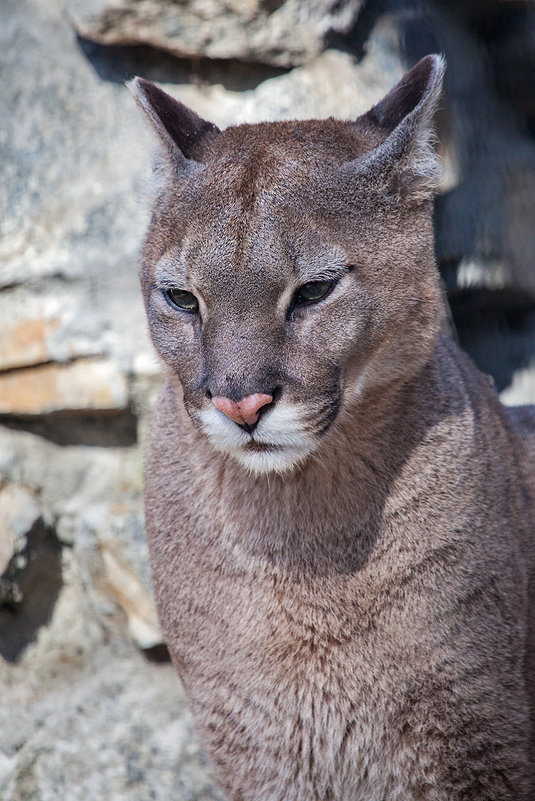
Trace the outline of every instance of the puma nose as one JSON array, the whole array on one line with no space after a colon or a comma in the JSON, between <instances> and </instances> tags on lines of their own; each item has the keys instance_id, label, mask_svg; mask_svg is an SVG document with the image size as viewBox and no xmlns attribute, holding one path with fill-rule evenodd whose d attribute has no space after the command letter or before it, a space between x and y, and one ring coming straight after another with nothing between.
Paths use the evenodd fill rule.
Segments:
<instances>
[{"instance_id":1,"label":"puma nose","mask_svg":"<svg viewBox=\"0 0 535 801\"><path fill-rule=\"evenodd\" d=\"M261 409L273 401L273 396L262 393L255 393L236 402L228 398L220 396L212 397L212 401L216 408L239 425L252 425L256 424L259 418Z\"/></svg>"}]
</instances>

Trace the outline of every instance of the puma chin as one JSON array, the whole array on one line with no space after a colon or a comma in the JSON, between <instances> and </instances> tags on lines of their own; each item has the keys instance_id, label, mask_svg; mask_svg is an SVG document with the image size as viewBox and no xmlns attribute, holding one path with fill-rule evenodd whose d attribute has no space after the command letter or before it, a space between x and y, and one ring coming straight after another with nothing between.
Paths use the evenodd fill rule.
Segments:
<instances>
[{"instance_id":1,"label":"puma chin","mask_svg":"<svg viewBox=\"0 0 535 801\"><path fill-rule=\"evenodd\" d=\"M203 431L217 450L231 457L250 472L258 474L274 472L281 473L288 472L301 464L319 445L318 439L311 432L304 430L303 417L296 406L280 401L276 406L260 419L254 430L250 433L239 426L214 407L209 407L200 412L197 419Z\"/></svg>"}]
</instances>

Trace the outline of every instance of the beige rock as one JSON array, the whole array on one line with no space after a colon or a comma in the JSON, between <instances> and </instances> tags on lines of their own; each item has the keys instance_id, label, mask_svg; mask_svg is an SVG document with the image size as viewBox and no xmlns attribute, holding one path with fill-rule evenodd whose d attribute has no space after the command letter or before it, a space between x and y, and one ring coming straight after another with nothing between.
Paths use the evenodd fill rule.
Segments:
<instances>
[{"instance_id":1,"label":"beige rock","mask_svg":"<svg viewBox=\"0 0 535 801\"><path fill-rule=\"evenodd\" d=\"M59 287L53 285L45 289L22 285L0 293L0 371L40 364L51 361L67 361L81 356L98 355L105 351L105 339L110 337L99 322L98 308L88 315L87 293L79 286Z\"/></svg>"},{"instance_id":2,"label":"beige rock","mask_svg":"<svg viewBox=\"0 0 535 801\"><path fill-rule=\"evenodd\" d=\"M79 360L67 365L47 364L31 369L16 370L0 375L0 414L36 415L65 410L79 411L124 409L128 402L128 389L125 377L116 364L109 360L89 358Z\"/></svg>"},{"instance_id":3,"label":"beige rock","mask_svg":"<svg viewBox=\"0 0 535 801\"><path fill-rule=\"evenodd\" d=\"M5 323L0 331L0 370L2 370L49 361L50 356L46 341L49 334L58 327L59 322L58 318L47 320L38 318L15 321L10 325Z\"/></svg>"},{"instance_id":4,"label":"beige rock","mask_svg":"<svg viewBox=\"0 0 535 801\"><path fill-rule=\"evenodd\" d=\"M152 598L144 587L136 574L129 565L125 563L111 547L105 544L101 548L101 553L106 573L106 578L109 588L126 615L130 635L139 647L147 649L163 642L163 638L159 625L155 606Z\"/></svg>"}]
</instances>

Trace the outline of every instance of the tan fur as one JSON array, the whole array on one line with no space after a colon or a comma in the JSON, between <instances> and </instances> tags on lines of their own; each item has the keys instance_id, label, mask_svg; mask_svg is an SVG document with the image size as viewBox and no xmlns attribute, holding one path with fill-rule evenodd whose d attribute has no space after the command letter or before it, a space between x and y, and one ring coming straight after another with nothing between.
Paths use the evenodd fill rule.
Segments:
<instances>
[{"instance_id":1,"label":"tan fur","mask_svg":"<svg viewBox=\"0 0 535 801\"><path fill-rule=\"evenodd\" d=\"M535 442L532 410L505 412L488 382L447 337L433 252L431 196L435 170L429 152L430 122L440 89L442 66L438 57L426 57L377 106L354 123L329 120L240 126L219 132L152 85L137 79L133 90L162 143L159 191L141 260L141 279L152 336L169 374L154 420L146 473L147 526L158 607L172 657L187 690L199 730L223 788L231 801L526 801L532 796L533 602L535 466L525 441ZM251 434L213 407L211 395L237 401L258 392L275 398ZM303 283L338 278L330 294L315 304L292 307L292 296ZM163 294L170 288L184 289L199 298L199 315L172 308Z\"/></svg>"}]
</instances>

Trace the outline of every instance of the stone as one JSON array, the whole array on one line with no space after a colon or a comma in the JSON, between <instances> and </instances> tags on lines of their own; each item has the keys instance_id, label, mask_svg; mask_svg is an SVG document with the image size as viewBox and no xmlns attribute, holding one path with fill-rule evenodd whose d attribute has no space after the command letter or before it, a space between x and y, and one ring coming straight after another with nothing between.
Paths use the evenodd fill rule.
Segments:
<instances>
[{"instance_id":1,"label":"stone","mask_svg":"<svg viewBox=\"0 0 535 801\"><path fill-rule=\"evenodd\" d=\"M92 574L92 582L120 607L126 618L129 635L141 649L149 649L164 642L152 595L147 545L144 533L144 518L140 494L136 497L130 496L108 503L97 503L89 506L79 514L78 529L75 535L75 549L80 562L91 563L88 572ZM82 557L79 549L82 542L89 557Z\"/></svg>"},{"instance_id":2,"label":"stone","mask_svg":"<svg viewBox=\"0 0 535 801\"><path fill-rule=\"evenodd\" d=\"M109 546L101 546L101 553L105 570L105 578L110 590L123 610L127 618L129 633L134 642L142 649L150 649L164 642L163 636L159 624L156 609L152 597L142 584L139 578L132 568L121 559L113 548Z\"/></svg>"},{"instance_id":3,"label":"stone","mask_svg":"<svg viewBox=\"0 0 535 801\"><path fill-rule=\"evenodd\" d=\"M242 93L239 106L234 115L234 120L240 122L260 122L267 118L272 120L305 119L333 116L340 119L354 119L369 109L403 74L403 65L396 51L383 51L382 69L378 71L376 47L372 46L358 66L350 54L335 50L327 50L304 66L294 69L291 73L264 81L255 91ZM384 32L379 27L372 42L377 48Z\"/></svg>"},{"instance_id":4,"label":"stone","mask_svg":"<svg viewBox=\"0 0 535 801\"><path fill-rule=\"evenodd\" d=\"M43 674L63 662L83 662L94 647L111 638L132 641L140 648L150 649L162 643L151 592L147 549L143 528L140 466L135 458L137 451L131 448L97 448L61 447L23 432L5 431L0 428L0 493L0 553L3 571L0 580L0 658L30 662ZM55 522L55 528L44 524L45 518ZM39 501L37 505L37 492L31 489L32 484L38 487Z\"/></svg>"},{"instance_id":5,"label":"stone","mask_svg":"<svg viewBox=\"0 0 535 801\"><path fill-rule=\"evenodd\" d=\"M128 402L128 389L125 377L116 364L110 360L87 358L66 365L46 364L28 369L23 369L0 374L0 414L23 415L41 415L61 410L78 411L95 410L105 411L125 408Z\"/></svg>"},{"instance_id":6,"label":"stone","mask_svg":"<svg viewBox=\"0 0 535 801\"><path fill-rule=\"evenodd\" d=\"M0 576L4 573L9 563L17 553L23 550L26 543L25 535L29 532L42 513L37 501L35 494L24 487L14 483L10 483L0 486Z\"/></svg>"},{"instance_id":7,"label":"stone","mask_svg":"<svg viewBox=\"0 0 535 801\"><path fill-rule=\"evenodd\" d=\"M306 119L316 116L334 116L341 119L353 119L370 108L403 74L404 68L391 24L387 21L376 26L363 59L357 64L350 54L335 49L326 50L303 66L295 68L289 73L267 79L255 88L238 92L227 89L219 83L201 87L186 83L178 85L162 83L163 88L204 117L221 127L244 122L254 123L269 120Z\"/></svg>"},{"instance_id":8,"label":"stone","mask_svg":"<svg viewBox=\"0 0 535 801\"><path fill-rule=\"evenodd\" d=\"M157 0L68 0L67 6L79 34L92 40L106 44L144 44L167 51L179 57L199 57L213 59L232 59L288 67L303 64L320 53L326 36L329 32L344 33L351 28L363 0L222 0L187 0L178 4Z\"/></svg>"},{"instance_id":9,"label":"stone","mask_svg":"<svg viewBox=\"0 0 535 801\"><path fill-rule=\"evenodd\" d=\"M6 691L0 710L0 797L5 801L48 801L61 798L76 801L91 799L150 801L224 801L197 741L183 691L171 665L150 663L131 648L116 645L96 648L85 665L63 664L58 674L37 681L26 665L4 667L0 678Z\"/></svg>"},{"instance_id":10,"label":"stone","mask_svg":"<svg viewBox=\"0 0 535 801\"><path fill-rule=\"evenodd\" d=\"M11 483L0 486L0 657L9 658L17 655L39 626L39 620L35 626L35 615L30 614L34 619L27 630L26 621L18 613L29 599L25 595L28 573L34 573L30 578L33 601L37 600L42 611L46 599L42 593L40 599L32 591L37 589L35 578L39 583L39 574L46 566L48 554L41 549L39 555L40 559L39 564L31 563L37 556L35 546L36 540L39 536L39 529L43 529L42 513L34 494L24 487Z\"/></svg>"},{"instance_id":11,"label":"stone","mask_svg":"<svg viewBox=\"0 0 535 801\"><path fill-rule=\"evenodd\" d=\"M24 544L17 543L13 554L0 579L0 657L9 662L17 662L29 644L37 639L40 630L49 623L62 587L62 548L56 536L53 526L46 523L43 518L38 517L24 535Z\"/></svg>"},{"instance_id":12,"label":"stone","mask_svg":"<svg viewBox=\"0 0 535 801\"><path fill-rule=\"evenodd\" d=\"M42 363L50 360L50 353L47 343L48 336L58 327L59 321L56 317L49 320L38 317L14 320L11 324L4 319L4 324L0 333L0 369L5 370L10 368Z\"/></svg>"},{"instance_id":13,"label":"stone","mask_svg":"<svg viewBox=\"0 0 535 801\"><path fill-rule=\"evenodd\" d=\"M140 186L136 186L133 165L141 162L147 147L142 134L130 135L139 130L137 113L123 86L101 82L81 53L73 30L58 0L7 0L0 6L0 69L6 77L0 100L2 131L0 138L0 160L3 170L0 192L0 287L16 286L26 281L52 277L66 281L94 279L120 284L127 269L135 276L135 262L144 212L138 201Z\"/></svg>"},{"instance_id":14,"label":"stone","mask_svg":"<svg viewBox=\"0 0 535 801\"><path fill-rule=\"evenodd\" d=\"M2 324L0 331L0 371L40 364L52 361L69 361L76 357L103 354L110 345L109 331L102 323L98 310L91 309L84 292L78 287L59 285L52 280L46 288L38 291L32 286L22 285L0 292L0 317Z\"/></svg>"}]
</instances>

